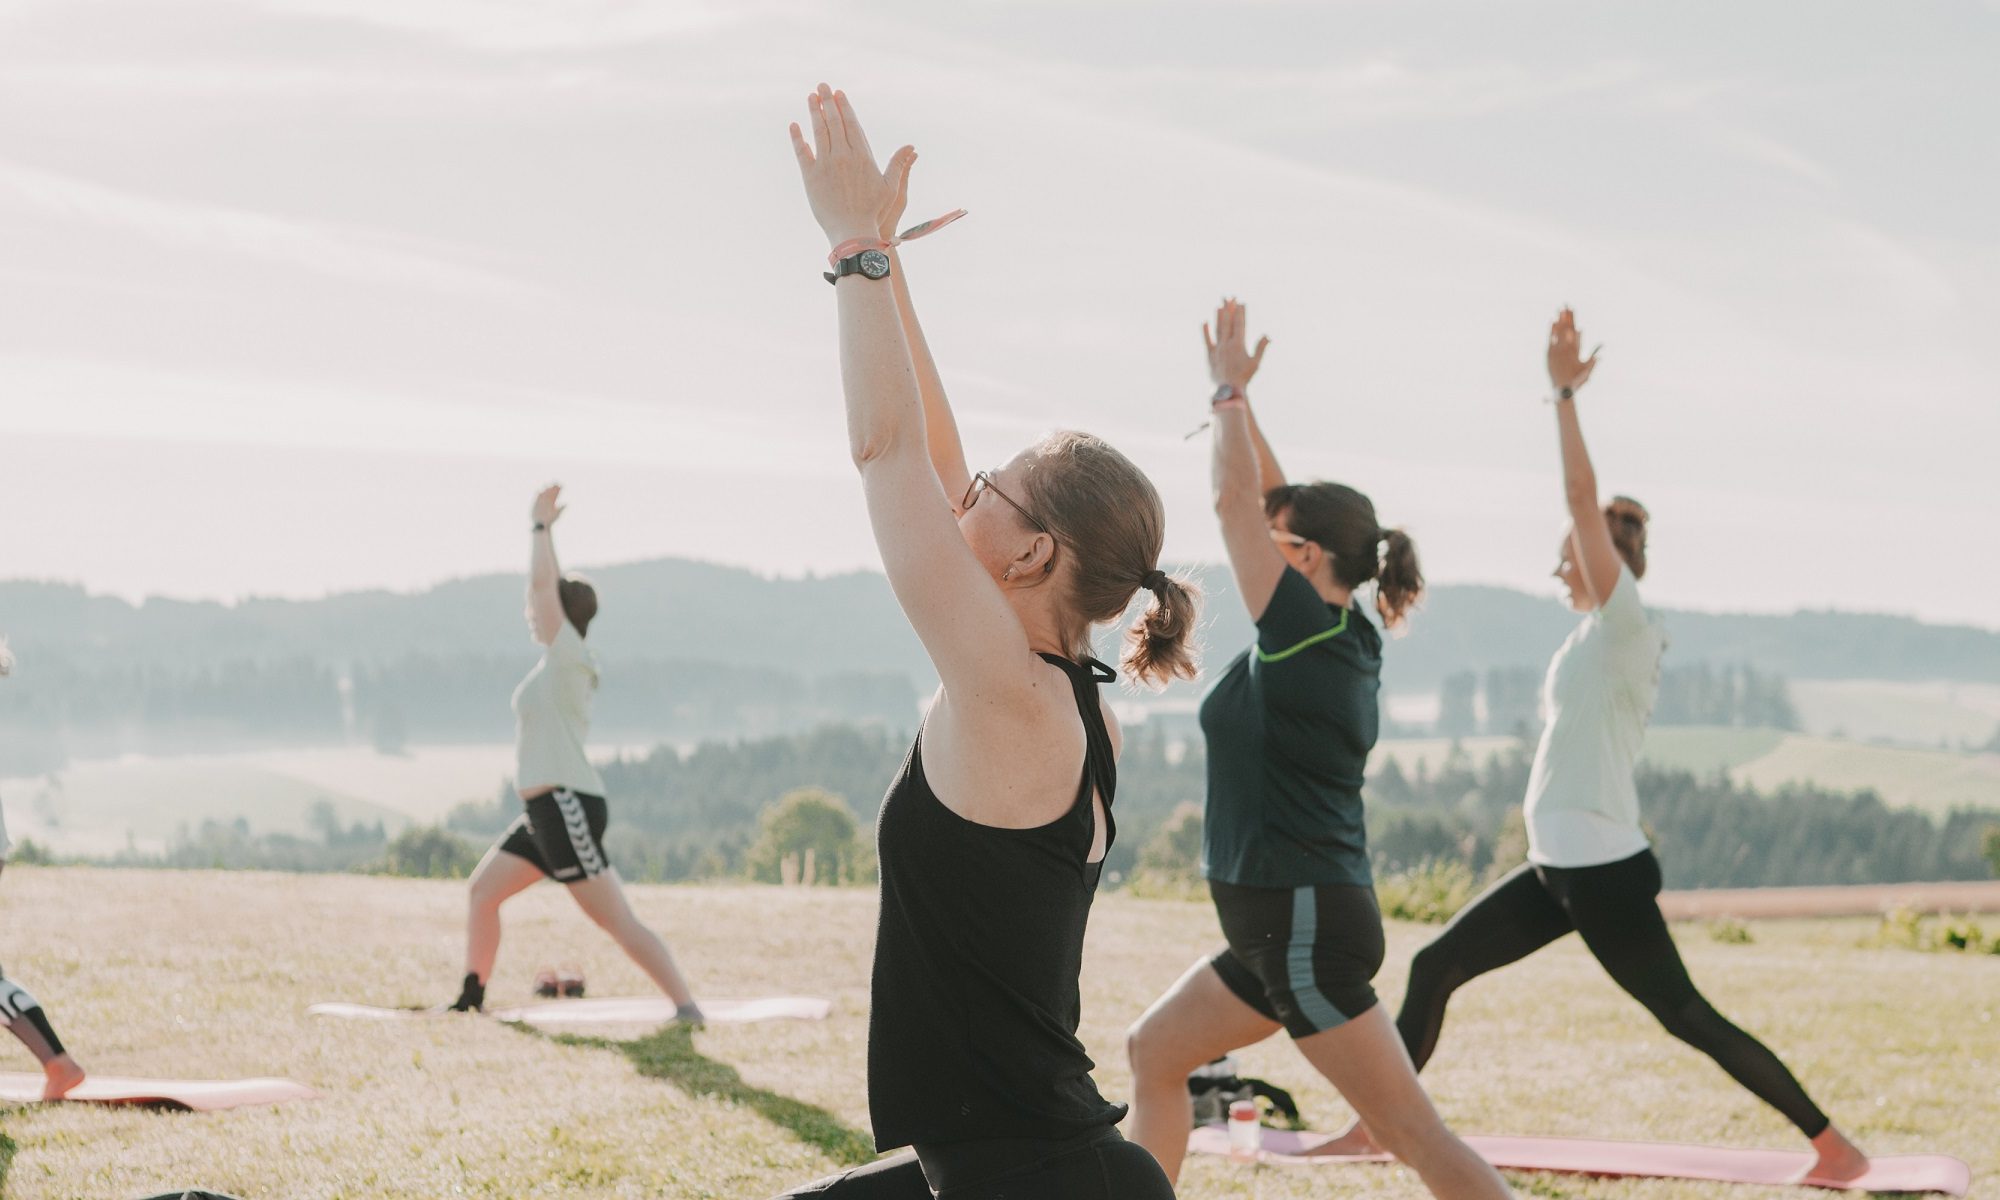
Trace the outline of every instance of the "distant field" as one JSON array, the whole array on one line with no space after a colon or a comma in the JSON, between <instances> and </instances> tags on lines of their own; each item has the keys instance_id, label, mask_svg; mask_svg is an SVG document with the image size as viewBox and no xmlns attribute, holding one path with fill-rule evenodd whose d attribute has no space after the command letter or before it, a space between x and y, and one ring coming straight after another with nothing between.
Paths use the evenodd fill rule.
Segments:
<instances>
[{"instance_id":1,"label":"distant field","mask_svg":"<svg viewBox=\"0 0 2000 1200\"><path fill-rule=\"evenodd\" d=\"M1444 738L1387 739L1378 742L1368 764L1371 775L1393 759L1404 773L1412 773L1421 765L1428 772L1434 774L1448 757L1456 744L1475 764L1519 744L1518 739L1505 736L1476 736L1456 740Z\"/></svg>"},{"instance_id":2,"label":"distant field","mask_svg":"<svg viewBox=\"0 0 2000 1200\"><path fill-rule=\"evenodd\" d=\"M1940 814L1962 807L2000 808L2000 756L1877 745L1765 730L1663 728L1649 731L1643 755L1648 761L1703 772L1725 769L1735 781L1767 791L1788 782L1813 782L1834 790L1874 789L1887 804Z\"/></svg>"},{"instance_id":3,"label":"distant field","mask_svg":"<svg viewBox=\"0 0 2000 1200\"><path fill-rule=\"evenodd\" d=\"M1874 680L1824 681L1792 681L1789 686L1804 731L1822 735L1842 735L1860 741L1883 739L1924 746L1984 745L2000 727L2000 685L1947 682L1912 683Z\"/></svg>"},{"instance_id":4,"label":"distant field","mask_svg":"<svg viewBox=\"0 0 2000 1200\"><path fill-rule=\"evenodd\" d=\"M1789 782L1813 782L1834 790L1874 789L1887 804L1940 814L1962 807L2000 808L2000 755L1869 744L1774 730L1694 727L1655 727L1648 732L1641 757L1650 764L1704 774L1726 771L1734 781L1767 791ZM1407 772L1421 762L1434 773L1452 749L1449 739L1399 739L1380 742L1371 763L1371 774L1392 758ZM1476 763L1517 743L1513 739L1498 737L1462 738L1461 749Z\"/></svg>"},{"instance_id":5,"label":"distant field","mask_svg":"<svg viewBox=\"0 0 2000 1200\"><path fill-rule=\"evenodd\" d=\"M568 1043L473 1020L401 1025L308 1019L305 1005L328 997L411 1004L448 996L457 970L463 885L357 877L8 868L0 882L0 944L11 974L35 990L86 1065L103 1072L208 1076L287 1074L321 1090L319 1101L204 1116L73 1107L0 1109L0 1127L16 1146L4 1193L15 1200L119 1200L196 1184L247 1197L379 1198L512 1197L758 1198L865 1156L864 1046L872 892L637 886L634 905L672 941L702 991L719 996L809 991L835 1000L833 1018L594 1044ZM1871 921L1750 923L1751 945L1725 945L1682 925L1682 945L1695 976L1725 1013L1771 1041L1842 1124L1876 1152L1952 1152L1974 1164L1974 1195L2000 1190L2000 1101L1990 1069L2000 1058L2000 961L1860 947ZM1798 1135L1621 995L1572 941L1465 990L1427 1080L1446 1118L1463 1131L1553 1133L1788 1147ZM1123 1028L1218 935L1207 905L1110 897L1100 904L1088 945L1083 1034L1107 1095L1128 1097ZM643 993L640 977L550 884L512 904L493 999L521 1001L537 964L580 960L597 995ZM1193 1200L1300 1200L1330 1196L1418 1200L1427 1193L1402 1168L1242 1169L1212 1160L1191 1164L1180 1193ZM1514 1176L1522 1195L1625 1200L1801 1200L1802 1193L1702 1184ZM1280 1037L1244 1052L1244 1069L1294 1091L1315 1125L1341 1125L1348 1110ZM1431 931L1393 924L1379 988L1394 1003L1411 953ZM0 1039L0 1070L31 1065L13 1039Z\"/></svg>"},{"instance_id":6,"label":"distant field","mask_svg":"<svg viewBox=\"0 0 2000 1200\"><path fill-rule=\"evenodd\" d=\"M67 855L109 855L131 846L143 851L162 850L180 826L244 818L256 833L309 833L306 814L318 800L331 801L344 823L381 821L393 832L412 822L436 822L462 801L492 799L512 769L512 748L506 745L416 746L403 755L383 755L367 747L331 747L172 757L130 756L113 761L76 763L55 775L0 781L10 833L17 841L26 835Z\"/></svg>"}]
</instances>

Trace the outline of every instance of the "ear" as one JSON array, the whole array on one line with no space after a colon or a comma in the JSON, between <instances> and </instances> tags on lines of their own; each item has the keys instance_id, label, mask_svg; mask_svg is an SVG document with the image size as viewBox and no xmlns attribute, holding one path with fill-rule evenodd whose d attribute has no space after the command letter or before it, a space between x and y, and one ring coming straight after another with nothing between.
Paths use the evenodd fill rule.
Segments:
<instances>
[{"instance_id":1,"label":"ear","mask_svg":"<svg viewBox=\"0 0 2000 1200\"><path fill-rule=\"evenodd\" d=\"M1009 563L1014 578L1032 582L1047 577L1053 570L1056 548L1055 540L1046 533L1036 532L1031 543Z\"/></svg>"}]
</instances>

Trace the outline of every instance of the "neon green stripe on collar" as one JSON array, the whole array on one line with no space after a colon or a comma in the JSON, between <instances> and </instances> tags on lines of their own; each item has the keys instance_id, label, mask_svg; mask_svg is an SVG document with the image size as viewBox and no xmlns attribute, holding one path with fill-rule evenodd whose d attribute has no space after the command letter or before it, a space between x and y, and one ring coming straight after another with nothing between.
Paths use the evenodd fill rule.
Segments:
<instances>
[{"instance_id":1,"label":"neon green stripe on collar","mask_svg":"<svg viewBox=\"0 0 2000 1200\"><path fill-rule=\"evenodd\" d=\"M1311 636L1288 648L1274 653L1266 653L1261 647L1257 648L1258 660L1263 663L1274 663L1290 658L1319 643L1335 637L1344 631L1347 626L1349 609L1343 608L1338 622L1334 627Z\"/></svg>"}]
</instances>

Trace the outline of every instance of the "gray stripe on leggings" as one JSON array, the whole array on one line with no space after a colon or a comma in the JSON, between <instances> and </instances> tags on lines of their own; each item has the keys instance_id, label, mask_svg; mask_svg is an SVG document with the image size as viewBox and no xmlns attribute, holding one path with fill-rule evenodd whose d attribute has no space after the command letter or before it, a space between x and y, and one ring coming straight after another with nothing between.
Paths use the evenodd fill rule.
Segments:
<instances>
[{"instance_id":1,"label":"gray stripe on leggings","mask_svg":"<svg viewBox=\"0 0 2000 1200\"><path fill-rule=\"evenodd\" d=\"M1324 1031L1344 1024L1347 1019L1318 988L1313 973L1313 951L1316 938L1316 892L1312 886L1294 888L1291 936L1287 950L1288 982L1299 1010L1317 1030Z\"/></svg>"}]
</instances>

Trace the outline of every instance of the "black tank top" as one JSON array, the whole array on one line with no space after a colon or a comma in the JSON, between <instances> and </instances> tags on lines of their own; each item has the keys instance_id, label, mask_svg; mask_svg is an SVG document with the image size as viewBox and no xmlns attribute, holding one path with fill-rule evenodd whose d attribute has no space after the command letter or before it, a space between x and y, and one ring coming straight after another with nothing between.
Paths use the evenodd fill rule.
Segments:
<instances>
[{"instance_id":1,"label":"black tank top","mask_svg":"<svg viewBox=\"0 0 2000 1200\"><path fill-rule=\"evenodd\" d=\"M1110 816L1116 781L1115 758L1098 700L1097 685L1116 676L1092 659L1080 664L1042 653L1069 676L1086 733L1085 763L1076 799L1066 813L1040 828L1012 829L980 825L954 813L938 800L922 771L922 731L886 795L877 824L881 902L872 978L867 1090L877 1149L999 1138L1061 1139L1121 1120L1127 1108L1104 1100L1089 1075L1094 1065L1076 1035L1080 1019L1079 979L1086 921L1102 865L1088 862L1094 834L1093 794L1106 806L1106 851L1116 831Z\"/></svg>"}]
</instances>

